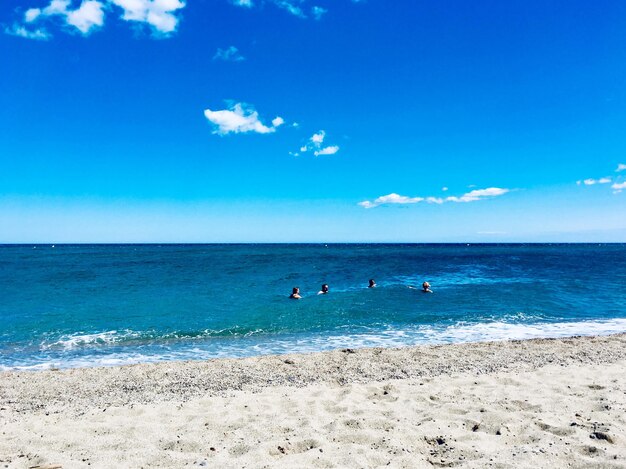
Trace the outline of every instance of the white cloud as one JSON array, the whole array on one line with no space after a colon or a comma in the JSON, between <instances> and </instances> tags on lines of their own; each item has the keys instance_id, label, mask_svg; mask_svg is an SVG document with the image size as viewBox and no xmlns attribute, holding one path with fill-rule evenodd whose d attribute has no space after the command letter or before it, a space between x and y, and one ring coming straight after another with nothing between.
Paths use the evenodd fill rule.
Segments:
<instances>
[{"instance_id":1,"label":"white cloud","mask_svg":"<svg viewBox=\"0 0 626 469\"><path fill-rule=\"evenodd\" d=\"M509 189L499 188L494 187L490 188L477 190L473 190L464 196L477 198L486 197L497 196L502 195L510 191Z\"/></svg>"},{"instance_id":2,"label":"white cloud","mask_svg":"<svg viewBox=\"0 0 626 469\"><path fill-rule=\"evenodd\" d=\"M509 189L499 188L492 188L473 190L459 197L452 196L445 199L446 201L455 202L471 202L481 200L481 199L503 195L510 191Z\"/></svg>"},{"instance_id":3,"label":"white cloud","mask_svg":"<svg viewBox=\"0 0 626 469\"><path fill-rule=\"evenodd\" d=\"M322 19L321 18L328 10L322 7L317 6L313 6L311 10L312 16L313 14L314 19L318 20Z\"/></svg>"},{"instance_id":4,"label":"white cloud","mask_svg":"<svg viewBox=\"0 0 626 469\"><path fill-rule=\"evenodd\" d=\"M31 8L26 11L24 15L24 21L29 24L44 20L46 18L58 16L68 25L77 29L84 35L89 34L94 28L101 27L104 23L104 10L105 6L103 2L96 0L84 0L77 9L70 9L71 4L70 0L52 0L49 5L42 10L37 8ZM46 39L52 37L42 29L29 32L23 27L16 27L17 35L33 39Z\"/></svg>"},{"instance_id":5,"label":"white cloud","mask_svg":"<svg viewBox=\"0 0 626 469\"><path fill-rule=\"evenodd\" d=\"M254 2L251 0L230 0L231 3L237 6L249 8L253 7L256 4L271 3L278 7L287 11L293 15L302 18L307 18L305 11L312 2L308 0L269 0ZM326 14L328 10L326 8L316 5L310 6L310 16L316 20L320 20L324 14ZM358 3L363 2L363 0L352 0L353 3Z\"/></svg>"},{"instance_id":6,"label":"white cloud","mask_svg":"<svg viewBox=\"0 0 626 469\"><path fill-rule=\"evenodd\" d=\"M444 192L449 190L448 187L442 187L442 189L440 190L444 191Z\"/></svg>"},{"instance_id":7,"label":"white cloud","mask_svg":"<svg viewBox=\"0 0 626 469\"><path fill-rule=\"evenodd\" d=\"M231 133L243 133L252 132L264 134L275 132L276 128L284 122L283 118L277 117L272 121L272 127L265 126L259 119L258 112L248 105L241 103L236 103L229 109L213 111L207 108L204 112L205 117L216 127L213 133L221 135L225 135Z\"/></svg>"},{"instance_id":8,"label":"white cloud","mask_svg":"<svg viewBox=\"0 0 626 469\"><path fill-rule=\"evenodd\" d=\"M216 53L213 58L213 60L231 61L236 62L244 61L246 59L240 53L237 47L231 46L225 49L218 48Z\"/></svg>"},{"instance_id":9,"label":"white cloud","mask_svg":"<svg viewBox=\"0 0 626 469\"><path fill-rule=\"evenodd\" d=\"M283 9L295 16L301 18L307 18L305 12L305 8L307 8L307 0L268 0L268 3L272 3L279 8ZM314 19L319 20L328 10L319 6L312 6L310 9L311 15ZM233 5L248 8L255 6L253 0L230 0ZM264 2L256 2L260 4Z\"/></svg>"},{"instance_id":10,"label":"white cloud","mask_svg":"<svg viewBox=\"0 0 626 469\"><path fill-rule=\"evenodd\" d=\"M314 134L309 138L308 142L300 147L300 152L305 153L303 152L312 151L315 156L327 155L331 155L335 154L339 151L340 147L336 145L331 145L324 147L322 147L327 133L323 130L321 130Z\"/></svg>"},{"instance_id":11,"label":"white cloud","mask_svg":"<svg viewBox=\"0 0 626 469\"><path fill-rule=\"evenodd\" d=\"M315 144L319 144L323 143L325 136L325 131L322 130L317 133L313 135L310 139L311 142Z\"/></svg>"},{"instance_id":12,"label":"white cloud","mask_svg":"<svg viewBox=\"0 0 626 469\"><path fill-rule=\"evenodd\" d=\"M395 193L392 193L387 195L376 198L373 202L367 201L360 202L357 204L365 208L373 208L381 205L388 204L413 204L418 203L423 201L424 199L420 197L409 197L400 195Z\"/></svg>"},{"instance_id":13,"label":"white cloud","mask_svg":"<svg viewBox=\"0 0 626 469\"><path fill-rule=\"evenodd\" d=\"M25 38L29 39L40 40L48 40L52 37L46 30L42 29L29 30L22 26L16 24L11 28L5 28L5 33L11 35Z\"/></svg>"},{"instance_id":14,"label":"white cloud","mask_svg":"<svg viewBox=\"0 0 626 469\"><path fill-rule=\"evenodd\" d=\"M42 11L38 8L30 8L25 12L24 17L24 21L28 23L32 22L37 19L40 15Z\"/></svg>"},{"instance_id":15,"label":"white cloud","mask_svg":"<svg viewBox=\"0 0 626 469\"><path fill-rule=\"evenodd\" d=\"M610 187L617 193L618 193L626 189L626 181L619 183L615 183Z\"/></svg>"},{"instance_id":16,"label":"white cloud","mask_svg":"<svg viewBox=\"0 0 626 469\"><path fill-rule=\"evenodd\" d=\"M410 197L404 196L394 193L384 196L379 197L373 201L362 201L357 204L365 208L373 208L381 205L390 204L413 204L422 202L432 204L442 204L445 202L470 202L482 200L486 198L501 196L511 191L508 189L492 187L490 188L471 191L459 197L449 197L445 198L435 197Z\"/></svg>"},{"instance_id":17,"label":"white cloud","mask_svg":"<svg viewBox=\"0 0 626 469\"><path fill-rule=\"evenodd\" d=\"M177 27L179 19L175 13L179 10L185 7L185 3L180 0L110 0L110 2L123 9L122 19L129 21L133 21L147 23L156 35L167 35L175 31Z\"/></svg>"},{"instance_id":18,"label":"white cloud","mask_svg":"<svg viewBox=\"0 0 626 469\"><path fill-rule=\"evenodd\" d=\"M88 34L93 27L101 27L104 22L103 4L95 0L88 0L83 2L79 8L75 10L66 12L66 22L75 27L84 34Z\"/></svg>"},{"instance_id":19,"label":"white cloud","mask_svg":"<svg viewBox=\"0 0 626 469\"><path fill-rule=\"evenodd\" d=\"M607 184L613 181L611 179L607 177L603 177L603 178L596 179L590 178L584 180L581 182L585 185L606 184ZM578 183L580 186L581 181L577 181L577 185Z\"/></svg>"},{"instance_id":20,"label":"white cloud","mask_svg":"<svg viewBox=\"0 0 626 469\"><path fill-rule=\"evenodd\" d=\"M607 176L596 179L592 178L589 178L582 180L575 181L577 185L581 185L590 186L598 184L612 184L611 187L615 194L619 193L626 188L626 182L621 174L614 177L615 178ZM620 162L614 172L621 172L626 170L626 164Z\"/></svg>"},{"instance_id":21,"label":"white cloud","mask_svg":"<svg viewBox=\"0 0 626 469\"><path fill-rule=\"evenodd\" d=\"M77 8L72 8L75 2L71 0L52 0L44 9L34 8L27 9L23 18L24 23L31 24L44 21L52 17L60 17L65 24L74 27L85 36L104 25L105 13L112 5L122 9L122 20L133 21L148 24L156 36L166 36L176 30L179 19L176 15L177 10L182 9L186 4L181 0L83 0ZM50 35L43 29L29 30L23 26L16 25L6 33L34 39L50 38Z\"/></svg>"},{"instance_id":22,"label":"white cloud","mask_svg":"<svg viewBox=\"0 0 626 469\"><path fill-rule=\"evenodd\" d=\"M302 18L305 18L306 16L303 11L300 7L296 5L302 3L302 0L274 0L274 3L280 8L284 9L295 16Z\"/></svg>"},{"instance_id":23,"label":"white cloud","mask_svg":"<svg viewBox=\"0 0 626 469\"><path fill-rule=\"evenodd\" d=\"M70 4L70 0L52 0L48 7L43 10L43 14L47 16L56 15L64 15L67 13L69 4Z\"/></svg>"},{"instance_id":24,"label":"white cloud","mask_svg":"<svg viewBox=\"0 0 626 469\"><path fill-rule=\"evenodd\" d=\"M339 147L335 145L336 146L329 146L315 151L314 154L315 156L326 155L331 155L335 154L339 151Z\"/></svg>"},{"instance_id":25,"label":"white cloud","mask_svg":"<svg viewBox=\"0 0 626 469\"><path fill-rule=\"evenodd\" d=\"M106 12L113 6L120 8L122 12L121 18L126 21L130 21L144 24L150 27L154 35L158 37L164 37L168 36L176 31L180 22L179 11L186 6L185 0L85 0L76 8L71 8L77 0L51 0L49 5L43 9L37 8L28 8L23 15L23 24L17 23L11 28L5 28L5 33L17 36L33 39L48 39L52 36L43 28L28 29L24 25L41 21L54 16L61 16L66 24L75 28L85 36L104 24ZM271 3L297 17L306 18L305 9L311 4L306 0L267 0ZM327 9L313 4L310 8L310 16L318 21L327 13ZM245 60L239 55L229 55L230 48L221 52L227 56L222 57L219 49L216 55L218 59L238 61ZM240 7L251 8L255 6L255 2L251 0L230 0L232 4ZM362 0L352 0L356 3Z\"/></svg>"}]
</instances>

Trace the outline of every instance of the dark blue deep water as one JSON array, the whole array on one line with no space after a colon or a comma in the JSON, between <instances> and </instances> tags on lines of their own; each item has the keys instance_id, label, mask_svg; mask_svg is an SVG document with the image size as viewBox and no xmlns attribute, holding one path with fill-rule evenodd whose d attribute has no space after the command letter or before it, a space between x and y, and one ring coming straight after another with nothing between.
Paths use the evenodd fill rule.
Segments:
<instances>
[{"instance_id":1,"label":"dark blue deep water","mask_svg":"<svg viewBox=\"0 0 626 469\"><path fill-rule=\"evenodd\" d=\"M0 245L0 369L95 366L179 359L200 359L274 353L316 351L342 347L385 346L626 332L626 244L432 245L309 244L305 245ZM301 288L303 300L287 299L293 285ZM428 279L435 293L426 295L416 288ZM329 295L316 295L322 283L330 284ZM376 279L378 288L366 289L368 278Z\"/></svg>"}]
</instances>

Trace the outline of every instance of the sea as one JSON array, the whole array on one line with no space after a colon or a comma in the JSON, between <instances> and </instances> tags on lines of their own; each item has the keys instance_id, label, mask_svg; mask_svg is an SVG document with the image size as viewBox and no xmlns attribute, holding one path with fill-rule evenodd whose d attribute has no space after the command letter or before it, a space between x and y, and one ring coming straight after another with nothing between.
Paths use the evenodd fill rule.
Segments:
<instances>
[{"instance_id":1,"label":"sea","mask_svg":"<svg viewBox=\"0 0 626 469\"><path fill-rule=\"evenodd\" d=\"M626 332L626 244L251 244L39 245L0 245L0 370L31 370L119 365L172 360L203 360L213 358L311 352L344 348L385 347L586 335L601 335ZM300 287L302 300L288 299L293 287ZM421 284L428 280L434 293L422 293ZM329 294L317 295L323 283L329 284ZM368 289L368 279L375 279L377 287Z\"/></svg>"}]
</instances>

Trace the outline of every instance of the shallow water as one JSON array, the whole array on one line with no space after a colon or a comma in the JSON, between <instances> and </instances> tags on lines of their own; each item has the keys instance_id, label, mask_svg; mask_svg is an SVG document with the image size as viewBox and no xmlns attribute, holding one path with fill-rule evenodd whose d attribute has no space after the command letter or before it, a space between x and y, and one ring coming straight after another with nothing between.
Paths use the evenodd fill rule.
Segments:
<instances>
[{"instance_id":1,"label":"shallow water","mask_svg":"<svg viewBox=\"0 0 626 469\"><path fill-rule=\"evenodd\" d=\"M0 369L97 366L175 359L199 359L324 350L341 347L388 346L626 332L626 244L438 245L310 244L306 245L56 245L0 246ZM287 299L292 287L299 286L304 298L298 301ZM423 294L418 288L425 279L431 283L434 294ZM322 283L330 284L329 295L316 295ZM368 278L375 278L378 288L366 289Z\"/></svg>"}]
</instances>

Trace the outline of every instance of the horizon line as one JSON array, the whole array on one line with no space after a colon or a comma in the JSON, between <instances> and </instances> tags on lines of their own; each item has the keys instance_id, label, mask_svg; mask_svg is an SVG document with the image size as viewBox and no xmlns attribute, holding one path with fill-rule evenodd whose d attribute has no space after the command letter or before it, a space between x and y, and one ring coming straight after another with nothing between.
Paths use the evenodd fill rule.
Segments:
<instances>
[{"instance_id":1,"label":"horizon line","mask_svg":"<svg viewBox=\"0 0 626 469\"><path fill-rule=\"evenodd\" d=\"M207 245L365 245L482 245L511 245L534 244L538 245L547 244L575 245L596 244L604 245L607 244L626 244L626 241L472 241L378 241L335 241L331 242L317 241L294 241L260 242L249 241L233 242L153 242L148 242L0 242L0 246L65 246L88 245L108 245L112 246L119 245Z\"/></svg>"}]
</instances>

